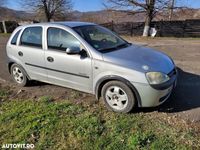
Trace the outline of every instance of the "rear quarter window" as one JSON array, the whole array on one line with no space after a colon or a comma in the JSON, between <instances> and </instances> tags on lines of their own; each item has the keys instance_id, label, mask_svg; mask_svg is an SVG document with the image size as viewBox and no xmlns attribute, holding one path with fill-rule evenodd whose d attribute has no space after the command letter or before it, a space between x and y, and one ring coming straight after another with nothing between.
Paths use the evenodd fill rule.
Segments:
<instances>
[{"instance_id":1,"label":"rear quarter window","mask_svg":"<svg viewBox=\"0 0 200 150\"><path fill-rule=\"evenodd\" d=\"M22 34L21 39L21 45L29 46L33 47L37 47L42 48L42 27L29 27L25 29Z\"/></svg>"},{"instance_id":2,"label":"rear quarter window","mask_svg":"<svg viewBox=\"0 0 200 150\"><path fill-rule=\"evenodd\" d=\"M12 46L13 45L16 45L17 44L17 40L20 32L22 30L20 30L16 32L11 41Z\"/></svg>"}]
</instances>

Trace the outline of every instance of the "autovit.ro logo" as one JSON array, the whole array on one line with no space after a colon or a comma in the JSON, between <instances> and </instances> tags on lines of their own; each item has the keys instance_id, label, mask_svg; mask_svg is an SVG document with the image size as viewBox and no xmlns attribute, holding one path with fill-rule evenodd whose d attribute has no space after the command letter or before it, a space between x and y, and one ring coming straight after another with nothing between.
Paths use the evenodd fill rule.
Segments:
<instances>
[{"instance_id":1,"label":"autovit.ro logo","mask_svg":"<svg viewBox=\"0 0 200 150\"><path fill-rule=\"evenodd\" d=\"M33 149L35 147L34 144L3 144L1 148L4 149Z\"/></svg>"}]
</instances>

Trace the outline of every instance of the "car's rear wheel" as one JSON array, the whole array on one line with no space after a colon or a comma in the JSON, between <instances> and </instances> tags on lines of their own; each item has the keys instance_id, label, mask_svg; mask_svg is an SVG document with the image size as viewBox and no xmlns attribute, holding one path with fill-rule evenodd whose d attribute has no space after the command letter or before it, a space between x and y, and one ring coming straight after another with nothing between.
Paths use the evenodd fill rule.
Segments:
<instances>
[{"instance_id":1,"label":"car's rear wheel","mask_svg":"<svg viewBox=\"0 0 200 150\"><path fill-rule=\"evenodd\" d=\"M23 86L27 85L28 81L28 79L25 72L23 68L16 64L13 64L11 67L10 71L11 73L12 78L19 86Z\"/></svg>"},{"instance_id":2,"label":"car's rear wheel","mask_svg":"<svg viewBox=\"0 0 200 150\"><path fill-rule=\"evenodd\" d=\"M135 99L134 95L132 91L127 85L122 82L118 81L110 81L103 86L102 91L102 95L105 103L107 107L113 111L118 112L126 113L130 112L133 108L135 104Z\"/></svg>"}]
</instances>

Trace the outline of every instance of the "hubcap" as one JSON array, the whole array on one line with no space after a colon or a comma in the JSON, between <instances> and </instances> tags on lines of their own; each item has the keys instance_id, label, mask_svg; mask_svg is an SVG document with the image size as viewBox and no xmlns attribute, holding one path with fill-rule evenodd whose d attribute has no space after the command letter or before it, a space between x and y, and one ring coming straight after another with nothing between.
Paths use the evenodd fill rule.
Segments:
<instances>
[{"instance_id":1,"label":"hubcap","mask_svg":"<svg viewBox=\"0 0 200 150\"><path fill-rule=\"evenodd\" d=\"M117 86L112 86L107 89L105 94L107 103L113 108L117 110L122 110L127 106L128 102L128 98L127 94L124 91L124 90Z\"/></svg>"},{"instance_id":2,"label":"hubcap","mask_svg":"<svg viewBox=\"0 0 200 150\"><path fill-rule=\"evenodd\" d=\"M24 76L22 72L18 67L14 67L13 70L12 74L13 72L13 76L16 82L20 84L23 83L24 80Z\"/></svg>"}]
</instances>

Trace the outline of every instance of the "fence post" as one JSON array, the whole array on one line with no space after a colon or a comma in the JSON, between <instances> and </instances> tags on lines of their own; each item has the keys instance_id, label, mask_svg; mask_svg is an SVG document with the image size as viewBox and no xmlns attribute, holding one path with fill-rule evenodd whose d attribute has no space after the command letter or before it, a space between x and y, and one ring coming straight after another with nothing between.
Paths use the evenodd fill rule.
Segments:
<instances>
[{"instance_id":1,"label":"fence post","mask_svg":"<svg viewBox=\"0 0 200 150\"><path fill-rule=\"evenodd\" d=\"M7 32L5 21L2 21L2 22L4 33L8 33Z\"/></svg>"},{"instance_id":2,"label":"fence post","mask_svg":"<svg viewBox=\"0 0 200 150\"><path fill-rule=\"evenodd\" d=\"M185 34L186 31L187 19L183 22L183 35L182 36L184 37L188 34Z\"/></svg>"},{"instance_id":3,"label":"fence post","mask_svg":"<svg viewBox=\"0 0 200 150\"><path fill-rule=\"evenodd\" d=\"M133 22L131 22L131 38L133 35Z\"/></svg>"},{"instance_id":4,"label":"fence post","mask_svg":"<svg viewBox=\"0 0 200 150\"><path fill-rule=\"evenodd\" d=\"M159 26L160 30L160 37L164 36L163 35L162 32L163 34L163 20L161 20L160 23L160 28Z\"/></svg>"},{"instance_id":5,"label":"fence post","mask_svg":"<svg viewBox=\"0 0 200 150\"><path fill-rule=\"evenodd\" d=\"M111 30L114 31L114 21L112 19L111 26Z\"/></svg>"}]
</instances>

